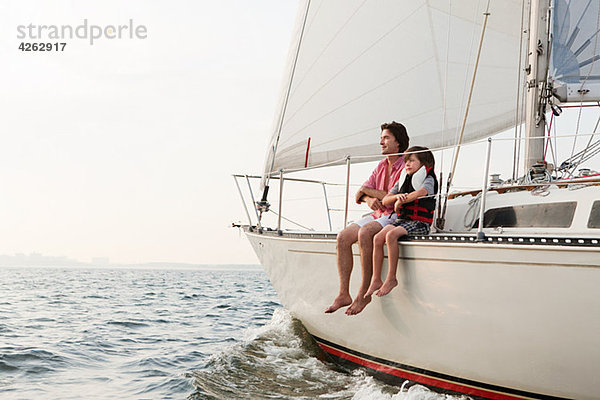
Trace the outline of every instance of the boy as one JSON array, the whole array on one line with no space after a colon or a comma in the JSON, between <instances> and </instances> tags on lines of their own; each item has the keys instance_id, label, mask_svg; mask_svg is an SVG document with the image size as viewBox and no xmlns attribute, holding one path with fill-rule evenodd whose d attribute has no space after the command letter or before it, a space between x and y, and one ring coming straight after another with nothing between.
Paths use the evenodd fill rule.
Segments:
<instances>
[{"instance_id":1,"label":"boy","mask_svg":"<svg viewBox=\"0 0 600 400\"><path fill-rule=\"evenodd\" d=\"M386 226L373 237L373 274L371 284L365 296L370 296L376 291L376 295L380 297L389 293L397 284L396 273L399 254L398 239L402 236L410 234L429 234L435 208L435 195L438 190L438 183L434 171L435 162L433 154L426 147L414 146L407 150L405 158L405 168L406 176L401 176L399 180L387 195L383 198L382 203L388 205L394 204L394 209L398 214L397 220L391 225ZM381 278L383 258L383 244L387 242L389 271L384 283Z\"/></svg>"}]
</instances>

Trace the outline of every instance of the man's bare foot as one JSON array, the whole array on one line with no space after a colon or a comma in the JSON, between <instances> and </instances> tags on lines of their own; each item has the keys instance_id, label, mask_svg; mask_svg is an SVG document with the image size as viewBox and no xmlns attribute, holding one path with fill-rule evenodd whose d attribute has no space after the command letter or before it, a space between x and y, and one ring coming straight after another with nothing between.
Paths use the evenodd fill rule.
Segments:
<instances>
[{"instance_id":1,"label":"man's bare foot","mask_svg":"<svg viewBox=\"0 0 600 400\"><path fill-rule=\"evenodd\" d=\"M373 280L370 285L364 297L365 298L371 297L373 293L379 289L383 284L383 283L380 279L378 280Z\"/></svg>"},{"instance_id":2,"label":"man's bare foot","mask_svg":"<svg viewBox=\"0 0 600 400\"><path fill-rule=\"evenodd\" d=\"M365 298L364 296L359 294L355 299L350 306L346 311L346 315L356 315L362 311L370 302L371 301L371 297L370 296Z\"/></svg>"},{"instance_id":3,"label":"man's bare foot","mask_svg":"<svg viewBox=\"0 0 600 400\"><path fill-rule=\"evenodd\" d=\"M397 286L399 282L395 279L391 280L387 279L386 280L383 285L376 294L379 298L380 297L384 296L391 292L391 290Z\"/></svg>"},{"instance_id":4,"label":"man's bare foot","mask_svg":"<svg viewBox=\"0 0 600 400\"><path fill-rule=\"evenodd\" d=\"M327 308L324 312L327 313L332 313L338 310L339 308L347 306L351 304L352 303L352 299L350 295L338 295L334 300L331 306Z\"/></svg>"}]
</instances>

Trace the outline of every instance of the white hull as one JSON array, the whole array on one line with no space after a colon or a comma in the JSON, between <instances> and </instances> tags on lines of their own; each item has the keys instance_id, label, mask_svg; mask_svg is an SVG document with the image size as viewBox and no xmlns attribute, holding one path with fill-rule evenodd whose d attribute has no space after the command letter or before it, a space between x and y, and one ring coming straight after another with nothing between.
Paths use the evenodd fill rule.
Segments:
<instances>
[{"instance_id":1,"label":"white hull","mask_svg":"<svg viewBox=\"0 0 600 400\"><path fill-rule=\"evenodd\" d=\"M399 284L388 296L374 299L359 316L347 317L342 310L330 315L323 312L338 292L335 236L285 233L282 237L272 232L262 234L246 231L247 235L284 306L300 319L325 350L349 360L405 378L441 388L489 398L560 398L597 399L600 395L600 297L597 293L600 286L600 248L589 241L587 246L478 243L449 238L438 241L413 241L400 243L401 257L398 270ZM350 290L354 295L360 282L360 264L357 247L354 247L354 269ZM375 359L385 360L381 365L368 361Z\"/></svg>"}]
</instances>

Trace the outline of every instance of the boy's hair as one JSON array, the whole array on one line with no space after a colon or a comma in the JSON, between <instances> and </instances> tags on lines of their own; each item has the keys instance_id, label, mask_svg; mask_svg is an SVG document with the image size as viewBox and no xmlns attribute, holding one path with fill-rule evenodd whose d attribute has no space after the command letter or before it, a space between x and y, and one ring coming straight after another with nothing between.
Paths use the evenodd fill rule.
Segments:
<instances>
[{"instance_id":1,"label":"boy's hair","mask_svg":"<svg viewBox=\"0 0 600 400\"><path fill-rule=\"evenodd\" d=\"M406 150L406 154L407 153L415 152L409 155L415 156L426 168L435 168L435 160L433 155L431 151L427 147L419 146L412 146Z\"/></svg>"},{"instance_id":2,"label":"boy's hair","mask_svg":"<svg viewBox=\"0 0 600 400\"><path fill-rule=\"evenodd\" d=\"M385 123L381 125L381 131L388 129L394 136L399 145L399 154L405 151L409 144L409 137L406 128L400 123L393 121L390 123Z\"/></svg>"}]
</instances>

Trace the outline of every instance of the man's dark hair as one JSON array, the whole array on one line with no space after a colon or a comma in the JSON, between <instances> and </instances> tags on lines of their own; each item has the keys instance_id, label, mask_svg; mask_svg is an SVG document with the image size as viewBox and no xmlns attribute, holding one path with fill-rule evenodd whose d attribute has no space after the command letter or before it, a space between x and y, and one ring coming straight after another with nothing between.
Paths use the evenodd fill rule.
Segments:
<instances>
[{"instance_id":1,"label":"man's dark hair","mask_svg":"<svg viewBox=\"0 0 600 400\"><path fill-rule=\"evenodd\" d=\"M390 123L385 123L381 125L381 131L388 129L394 136L399 145L399 153L403 152L408 148L409 142L409 137L406 128L400 123L393 121Z\"/></svg>"},{"instance_id":2,"label":"man's dark hair","mask_svg":"<svg viewBox=\"0 0 600 400\"><path fill-rule=\"evenodd\" d=\"M433 155L431 151L427 147L417 146L413 146L406 150L406 154L407 153L415 152L410 155L415 156L421 163L423 165L427 168L435 168L435 160Z\"/></svg>"}]
</instances>

